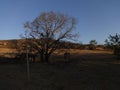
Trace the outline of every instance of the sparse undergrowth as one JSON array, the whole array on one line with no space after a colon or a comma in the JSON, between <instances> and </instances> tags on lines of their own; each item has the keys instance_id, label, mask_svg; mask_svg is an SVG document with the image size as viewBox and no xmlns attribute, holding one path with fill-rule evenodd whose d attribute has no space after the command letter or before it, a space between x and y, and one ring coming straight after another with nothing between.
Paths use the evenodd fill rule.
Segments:
<instances>
[{"instance_id":1,"label":"sparse undergrowth","mask_svg":"<svg viewBox=\"0 0 120 90\"><path fill-rule=\"evenodd\" d=\"M120 82L120 75L119 68L120 70L119 60L116 60L115 56L110 53L111 52L106 52L88 51L82 51L76 50L75 52L71 51L71 57L69 61L67 62L64 61L62 56L63 55L54 57L55 60L59 59L58 61L51 64L43 63L31 63L30 66L30 81L27 80L26 65L26 63L18 64L20 63L1 63L0 66L0 90L119 90L120 88L119 84ZM60 61L60 56L63 61Z\"/></svg>"}]
</instances>

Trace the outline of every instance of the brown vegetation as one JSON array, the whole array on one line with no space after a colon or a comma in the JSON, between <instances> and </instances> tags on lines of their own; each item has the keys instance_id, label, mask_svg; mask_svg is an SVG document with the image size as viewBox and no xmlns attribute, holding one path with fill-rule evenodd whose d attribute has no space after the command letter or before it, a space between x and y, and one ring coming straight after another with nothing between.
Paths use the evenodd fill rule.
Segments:
<instances>
[{"instance_id":1,"label":"brown vegetation","mask_svg":"<svg viewBox=\"0 0 120 90\"><path fill-rule=\"evenodd\" d=\"M111 52L105 51L86 50L70 49L60 49L55 52L51 58L52 61L53 59L53 63L52 64L40 63L31 63L30 66L30 81L27 80L26 65L26 63L18 64L20 63L1 63L0 68L0 85L1 85L0 89L3 90L119 90L120 88L119 84L120 82L120 73L119 71L120 67L119 62ZM70 53L70 58L68 62L65 61L63 56L66 51Z\"/></svg>"}]
</instances>

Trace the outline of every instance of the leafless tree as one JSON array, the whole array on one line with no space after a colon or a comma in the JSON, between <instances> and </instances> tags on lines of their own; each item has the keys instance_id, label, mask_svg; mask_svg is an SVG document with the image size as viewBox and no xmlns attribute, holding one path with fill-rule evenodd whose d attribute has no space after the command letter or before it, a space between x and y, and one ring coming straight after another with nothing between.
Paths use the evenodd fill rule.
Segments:
<instances>
[{"instance_id":1,"label":"leafless tree","mask_svg":"<svg viewBox=\"0 0 120 90\"><path fill-rule=\"evenodd\" d=\"M42 62L43 61L49 62L49 59L51 55L57 48L62 46L63 43L59 43L62 41L67 40L75 40L75 38L77 35L76 33L75 35L75 30L76 22L75 18L69 16L64 14L58 13L56 13L52 11L50 12L46 12L48 13L44 12L39 15L41 16L39 16L32 22L26 22L24 25L24 26L26 29L25 34L29 40L31 44L29 44L32 48L40 54Z\"/></svg>"},{"instance_id":2,"label":"leafless tree","mask_svg":"<svg viewBox=\"0 0 120 90\"><path fill-rule=\"evenodd\" d=\"M90 43L89 46L90 51L91 50L95 50L96 49L97 41L96 40L92 40L88 43Z\"/></svg>"},{"instance_id":3,"label":"leafless tree","mask_svg":"<svg viewBox=\"0 0 120 90\"><path fill-rule=\"evenodd\" d=\"M117 34L113 35L109 35L108 39L105 40L105 46L108 47L112 48L114 52L115 55L120 53L120 34L115 33Z\"/></svg>"}]
</instances>

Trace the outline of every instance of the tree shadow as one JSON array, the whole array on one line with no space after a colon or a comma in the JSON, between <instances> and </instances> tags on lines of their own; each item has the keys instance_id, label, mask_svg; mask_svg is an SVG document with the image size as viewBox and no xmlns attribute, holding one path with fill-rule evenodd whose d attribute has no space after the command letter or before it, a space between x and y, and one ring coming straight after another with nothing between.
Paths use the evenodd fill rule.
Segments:
<instances>
[{"instance_id":1,"label":"tree shadow","mask_svg":"<svg viewBox=\"0 0 120 90\"><path fill-rule=\"evenodd\" d=\"M105 65L118 64L120 63L120 59L118 59L116 55L105 53L89 53L85 54L81 54L77 55L76 54L72 56L71 60L69 61L72 63L74 63L79 64L77 63L81 64L92 65Z\"/></svg>"}]
</instances>

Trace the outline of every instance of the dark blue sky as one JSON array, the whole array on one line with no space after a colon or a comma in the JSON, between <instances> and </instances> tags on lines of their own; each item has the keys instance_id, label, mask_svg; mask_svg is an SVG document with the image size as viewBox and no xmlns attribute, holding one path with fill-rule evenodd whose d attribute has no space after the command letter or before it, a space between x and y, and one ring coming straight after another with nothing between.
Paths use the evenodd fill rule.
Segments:
<instances>
[{"instance_id":1,"label":"dark blue sky","mask_svg":"<svg viewBox=\"0 0 120 90\"><path fill-rule=\"evenodd\" d=\"M120 35L120 0L0 0L0 31L1 31L0 35L0 39L2 40L9 39L13 39L20 38L20 36L19 35L24 32L23 24L27 21L31 21L34 20L35 17L39 16L41 12L46 12L53 11L67 14L76 18L78 23L77 25L76 32L79 32L80 36L78 40L78 42L81 41L84 43L89 43L90 40L95 39L101 44L102 43L104 43L104 41L109 35L110 34L114 35L115 33L119 33Z\"/></svg>"}]
</instances>

